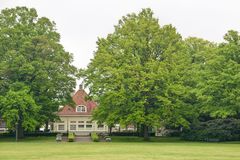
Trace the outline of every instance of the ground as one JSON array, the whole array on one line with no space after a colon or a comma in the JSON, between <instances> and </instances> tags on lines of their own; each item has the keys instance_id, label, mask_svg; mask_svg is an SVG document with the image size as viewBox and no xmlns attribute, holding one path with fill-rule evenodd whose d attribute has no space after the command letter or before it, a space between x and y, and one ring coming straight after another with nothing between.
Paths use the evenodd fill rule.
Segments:
<instances>
[{"instance_id":1,"label":"ground","mask_svg":"<svg viewBox=\"0 0 240 160\"><path fill-rule=\"evenodd\" d=\"M129 137L113 137L113 142L87 142L83 143L71 142L61 142L59 143L55 142L54 137L42 137L38 138L29 138L17 143L12 139L0 138L0 160L36 160L106 160L179 160L240 160L240 142L216 143L192 142L181 141L176 139L155 138L151 139L153 142L143 142L142 139Z\"/></svg>"}]
</instances>

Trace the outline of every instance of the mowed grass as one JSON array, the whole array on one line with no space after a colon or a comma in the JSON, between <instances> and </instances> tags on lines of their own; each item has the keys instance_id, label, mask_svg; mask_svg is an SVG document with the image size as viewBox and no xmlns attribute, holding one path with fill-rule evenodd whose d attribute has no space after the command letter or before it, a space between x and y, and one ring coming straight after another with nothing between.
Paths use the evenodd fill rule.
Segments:
<instances>
[{"instance_id":1,"label":"mowed grass","mask_svg":"<svg viewBox=\"0 0 240 160\"><path fill-rule=\"evenodd\" d=\"M3 160L240 160L240 142L216 143L192 142L181 141L175 138L153 138L148 142L143 142L141 138L135 137L113 137L113 142L108 143L104 142L95 143L93 142L87 142L83 143L79 142L61 142L59 143L55 142L55 137L40 137L36 138L28 138L20 142L15 143L13 139L0 138L0 159Z\"/></svg>"}]
</instances>

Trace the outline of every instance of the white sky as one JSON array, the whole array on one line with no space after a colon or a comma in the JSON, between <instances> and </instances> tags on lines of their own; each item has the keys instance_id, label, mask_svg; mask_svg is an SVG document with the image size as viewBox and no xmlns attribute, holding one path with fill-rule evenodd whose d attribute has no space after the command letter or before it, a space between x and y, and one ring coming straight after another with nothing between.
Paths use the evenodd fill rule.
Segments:
<instances>
[{"instance_id":1,"label":"white sky","mask_svg":"<svg viewBox=\"0 0 240 160\"><path fill-rule=\"evenodd\" d=\"M236 0L84 0L86 1L80 0L0 0L0 10L17 6L22 6L33 7L37 9L39 16L45 16L56 22L58 31L61 35L61 42L66 50L74 54L74 65L80 68L86 67L90 60L93 56L93 52L96 48L97 37L106 37L107 34L113 32L114 27L118 22L121 17L129 13L142 11L140 9L149 7L155 12L155 17L159 18L160 25L171 24L177 28L177 30L184 38L190 36L195 36L212 41L221 42L224 34L230 29L239 30L240 26L240 1Z\"/></svg>"}]
</instances>

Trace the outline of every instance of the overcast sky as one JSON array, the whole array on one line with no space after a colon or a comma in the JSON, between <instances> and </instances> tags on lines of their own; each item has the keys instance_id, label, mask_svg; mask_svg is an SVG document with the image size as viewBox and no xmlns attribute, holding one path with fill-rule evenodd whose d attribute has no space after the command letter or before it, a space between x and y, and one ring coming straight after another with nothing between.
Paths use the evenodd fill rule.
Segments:
<instances>
[{"instance_id":1,"label":"overcast sky","mask_svg":"<svg viewBox=\"0 0 240 160\"><path fill-rule=\"evenodd\" d=\"M61 42L66 50L74 54L74 65L80 68L86 67L93 55L93 53L96 48L97 37L106 37L107 34L113 32L113 26L117 24L119 19L123 16L129 13L141 11L142 8L151 8L154 12L156 17L159 19L160 25L171 24L176 27L178 32L185 38L189 36L195 36L212 41L219 42L223 41L222 37L229 29L240 30L240 0L80 0L4 0L0 0L0 9L11 8L17 6L24 6L36 8L38 12L39 16L45 16L56 22L58 31L61 35Z\"/></svg>"}]
</instances>

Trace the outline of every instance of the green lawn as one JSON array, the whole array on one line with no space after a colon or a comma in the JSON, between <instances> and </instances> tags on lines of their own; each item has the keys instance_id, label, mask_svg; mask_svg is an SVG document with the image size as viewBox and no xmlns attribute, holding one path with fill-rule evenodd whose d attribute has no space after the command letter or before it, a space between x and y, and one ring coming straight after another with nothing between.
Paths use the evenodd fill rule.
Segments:
<instances>
[{"instance_id":1,"label":"green lawn","mask_svg":"<svg viewBox=\"0 0 240 160\"><path fill-rule=\"evenodd\" d=\"M80 143L74 142L73 143L65 142L56 143L53 137L42 137L38 138L28 138L20 142L13 142L13 139L0 138L0 160L27 160L31 159L38 160L109 160L240 160L240 142L216 143L211 143L191 142L181 141L175 138L168 139L164 138L155 138L151 139L151 142L143 142L141 138L125 137L113 137L113 142L108 143L104 142L95 143L91 142Z\"/></svg>"}]
</instances>

